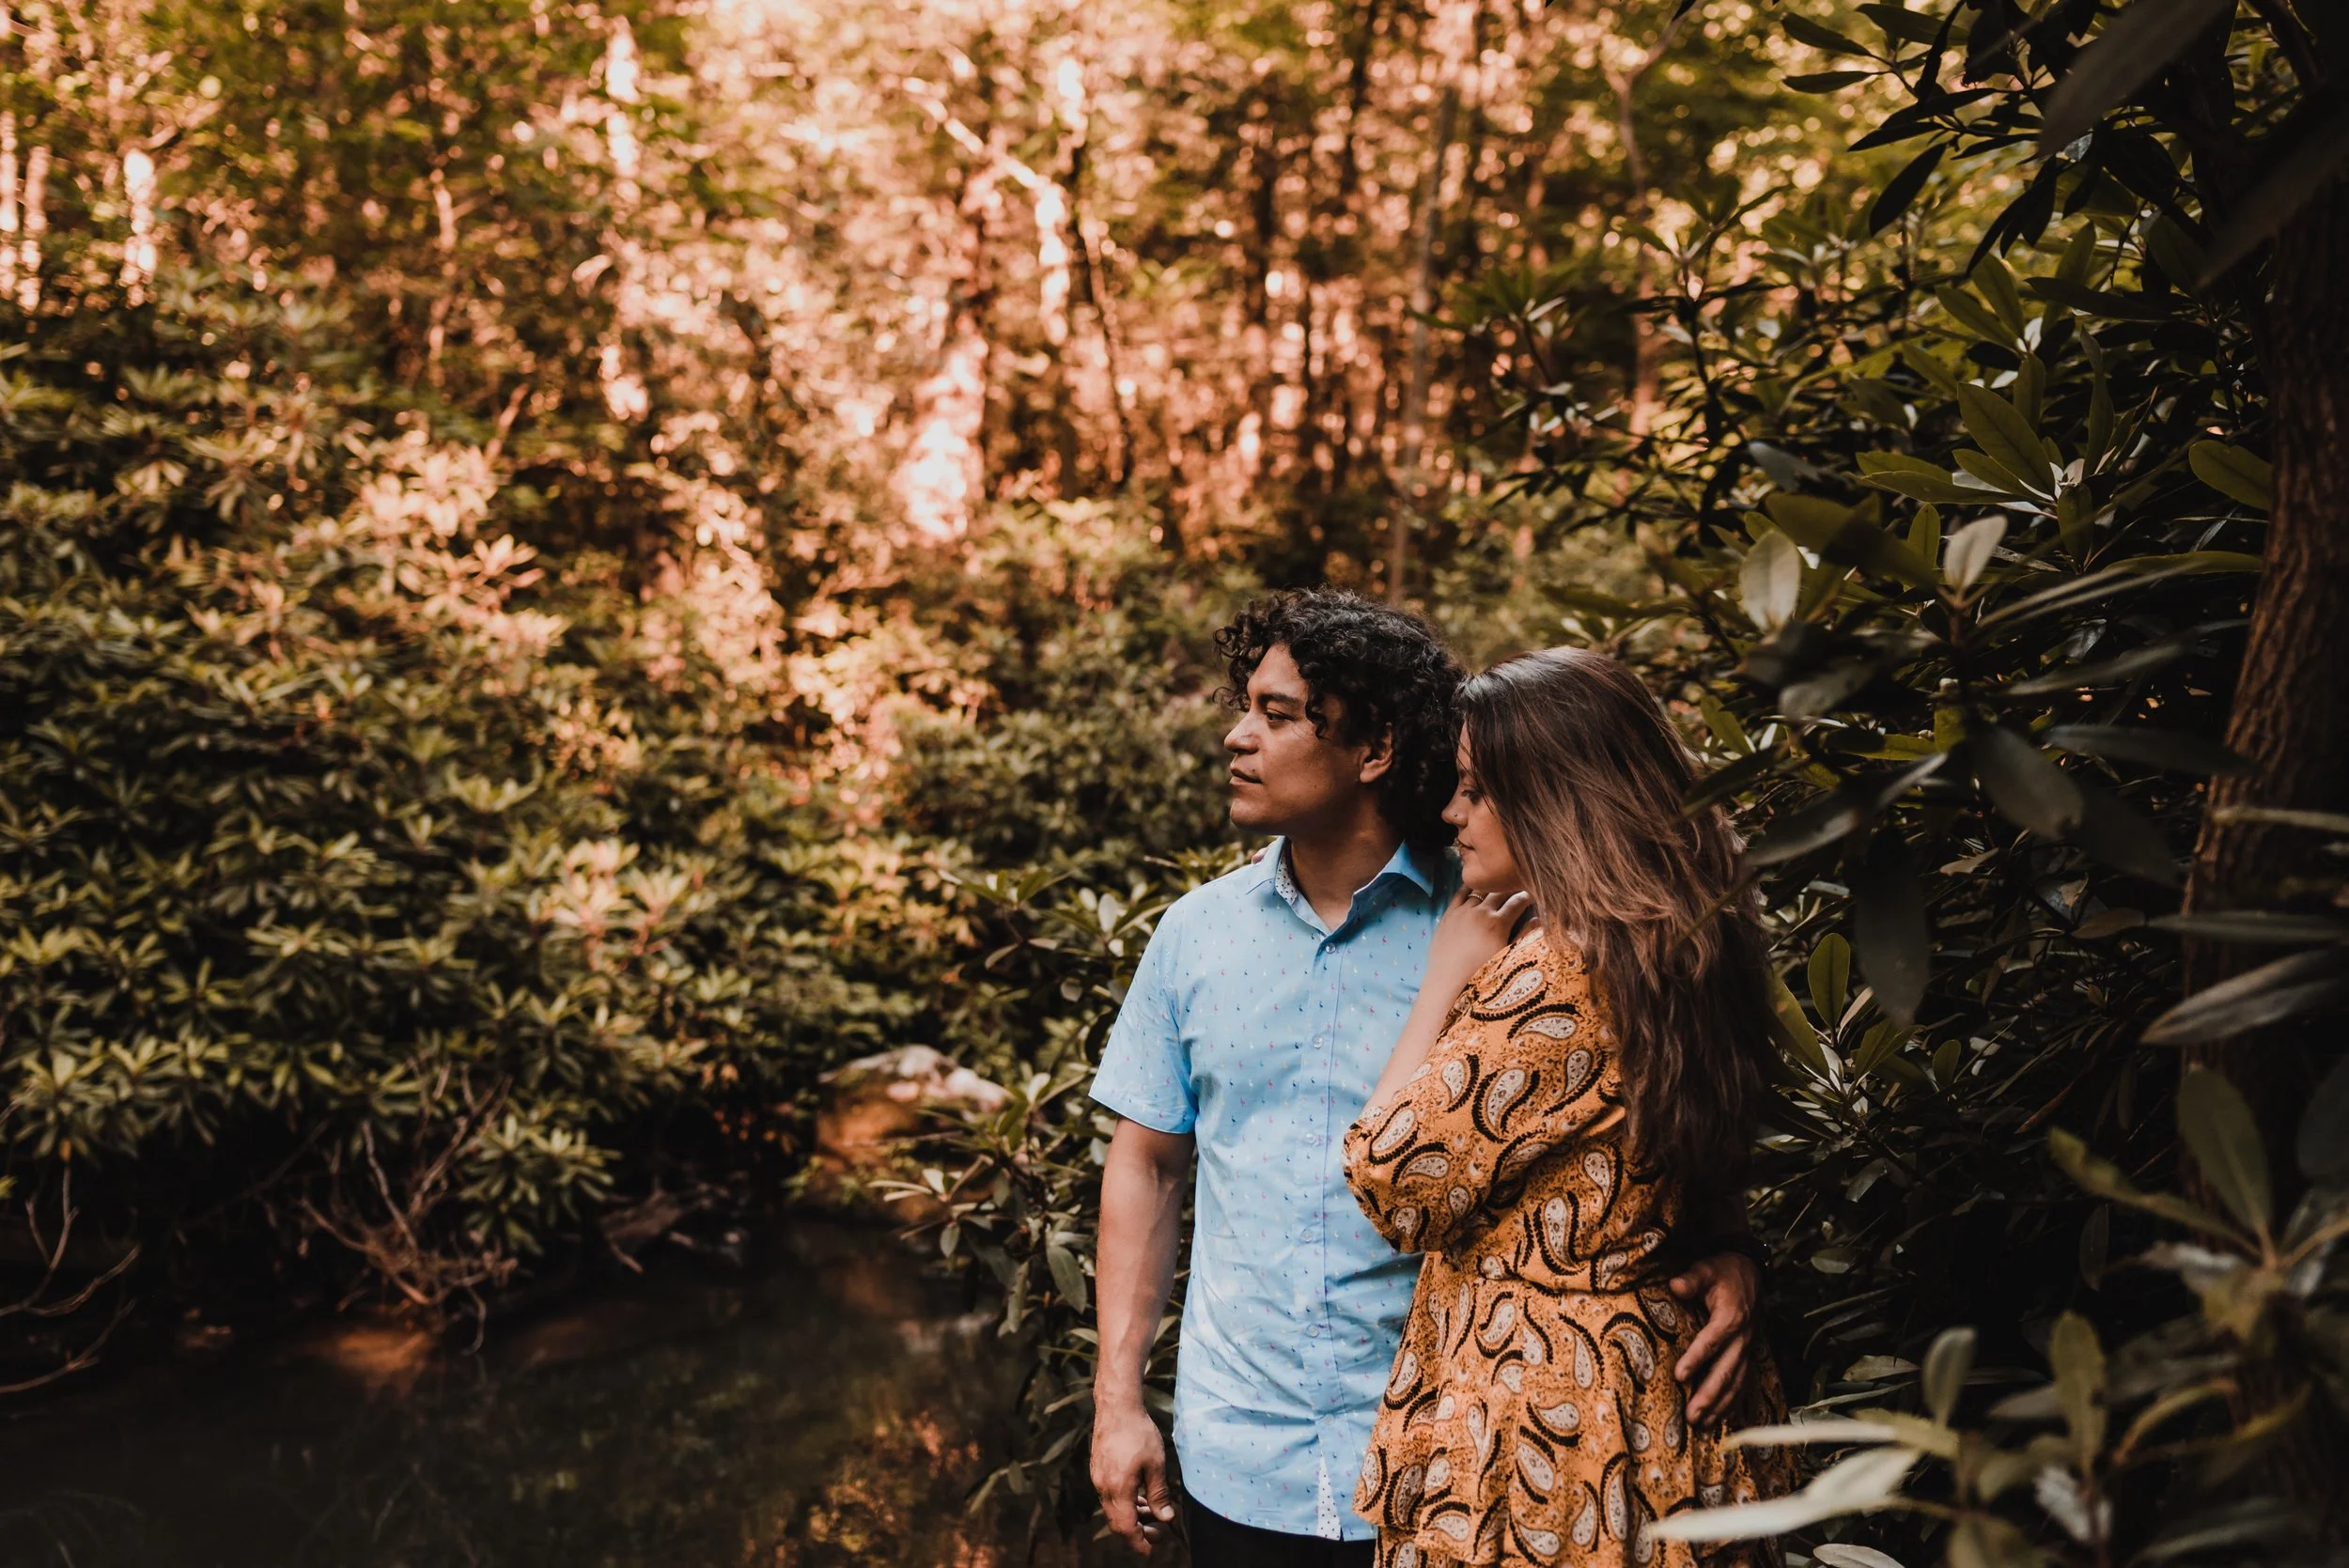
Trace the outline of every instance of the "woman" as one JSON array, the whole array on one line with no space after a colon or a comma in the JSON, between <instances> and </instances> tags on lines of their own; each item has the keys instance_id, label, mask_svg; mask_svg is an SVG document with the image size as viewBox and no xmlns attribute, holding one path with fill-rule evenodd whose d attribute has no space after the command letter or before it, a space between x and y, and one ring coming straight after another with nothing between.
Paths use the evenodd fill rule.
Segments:
<instances>
[{"instance_id":1,"label":"woman","mask_svg":"<svg viewBox=\"0 0 2349 1568\"><path fill-rule=\"evenodd\" d=\"M1667 1238L1686 1222L1741 1209L1741 1177L1768 1057L1762 944L1752 914L1735 893L1737 844L1719 809L1683 815L1692 759L1637 678L1603 655L1562 648L1504 660L1464 686L1458 789L1445 815L1456 830L1465 892L1434 938L1424 989L1346 1149L1347 1175L1367 1215L1396 1247L1427 1254L1354 1505L1378 1527L1378 1568L1506 1563L1688 1563L1689 1547L1641 1539L1653 1516L1783 1491L1782 1461L1689 1428L1672 1366L1700 1325L1665 1287ZM1775 1377L1765 1366L1725 1429L1775 1414ZM1754 1562L1759 1549L1741 1545L1712 1561Z\"/></svg>"}]
</instances>

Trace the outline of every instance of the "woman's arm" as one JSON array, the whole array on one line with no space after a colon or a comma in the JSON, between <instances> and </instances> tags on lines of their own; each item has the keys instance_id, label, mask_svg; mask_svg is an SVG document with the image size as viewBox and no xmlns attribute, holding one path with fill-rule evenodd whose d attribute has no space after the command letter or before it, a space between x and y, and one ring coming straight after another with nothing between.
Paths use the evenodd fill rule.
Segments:
<instances>
[{"instance_id":1,"label":"woman's arm","mask_svg":"<svg viewBox=\"0 0 2349 1568\"><path fill-rule=\"evenodd\" d=\"M1562 966L1548 953L1528 953L1485 985L1468 1013L1444 1029L1423 1063L1353 1125L1346 1139L1346 1174L1366 1217L1389 1242L1402 1251L1439 1251L1488 1221L1496 1193L1514 1188L1548 1153L1618 1110L1601 1093L1604 1031L1591 1008L1588 981L1578 967Z\"/></svg>"},{"instance_id":2,"label":"woman's arm","mask_svg":"<svg viewBox=\"0 0 2349 1568\"><path fill-rule=\"evenodd\" d=\"M1392 1053L1363 1109L1364 1113L1382 1106L1408 1080L1432 1051L1461 994L1473 975L1509 942L1514 925L1529 909L1528 895L1520 892L1506 898L1486 898L1464 889L1442 918L1431 941L1426 974Z\"/></svg>"}]
</instances>

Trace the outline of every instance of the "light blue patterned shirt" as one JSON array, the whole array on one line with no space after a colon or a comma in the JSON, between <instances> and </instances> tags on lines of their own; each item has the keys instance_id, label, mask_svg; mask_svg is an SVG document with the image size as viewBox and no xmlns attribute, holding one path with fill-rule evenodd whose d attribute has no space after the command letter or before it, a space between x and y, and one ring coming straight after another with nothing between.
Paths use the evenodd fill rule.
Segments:
<instances>
[{"instance_id":1,"label":"light blue patterned shirt","mask_svg":"<svg viewBox=\"0 0 2349 1568\"><path fill-rule=\"evenodd\" d=\"M1342 1142L1390 1055L1422 980L1429 939L1457 877L1449 858L1400 850L1354 900L1343 924L1328 929L1291 877L1283 840L1260 860L1182 897L1161 917L1107 1042L1092 1097L1119 1115L1160 1131L1196 1135L1195 1225L1177 1370L1174 1438L1185 1486L1206 1508L1236 1522L1298 1535L1363 1540L1374 1531L1349 1506L1380 1394L1390 1376L1421 1260L1396 1253L1365 1219L1344 1177Z\"/></svg>"}]
</instances>

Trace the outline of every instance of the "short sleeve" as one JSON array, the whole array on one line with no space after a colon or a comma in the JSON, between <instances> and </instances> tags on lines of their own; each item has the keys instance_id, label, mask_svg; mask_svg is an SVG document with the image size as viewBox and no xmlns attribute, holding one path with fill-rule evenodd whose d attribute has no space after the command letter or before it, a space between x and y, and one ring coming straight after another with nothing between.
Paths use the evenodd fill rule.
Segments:
<instances>
[{"instance_id":1,"label":"short sleeve","mask_svg":"<svg viewBox=\"0 0 2349 1568\"><path fill-rule=\"evenodd\" d=\"M1181 1036L1174 977L1178 938L1172 910L1152 936L1110 1032L1091 1091L1094 1100L1116 1114L1158 1131L1175 1134L1190 1133L1198 1116L1188 1049Z\"/></svg>"}]
</instances>

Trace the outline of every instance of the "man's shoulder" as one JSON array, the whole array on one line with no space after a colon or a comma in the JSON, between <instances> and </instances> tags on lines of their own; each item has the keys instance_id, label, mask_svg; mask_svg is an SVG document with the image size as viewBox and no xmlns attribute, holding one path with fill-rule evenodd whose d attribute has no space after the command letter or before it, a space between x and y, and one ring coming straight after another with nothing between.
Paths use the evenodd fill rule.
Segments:
<instances>
[{"instance_id":1,"label":"man's shoulder","mask_svg":"<svg viewBox=\"0 0 2349 1568\"><path fill-rule=\"evenodd\" d=\"M1268 860L1260 855L1178 896L1161 916L1158 928L1161 932L1174 931L1226 918L1252 901L1261 892L1272 874Z\"/></svg>"}]
</instances>

